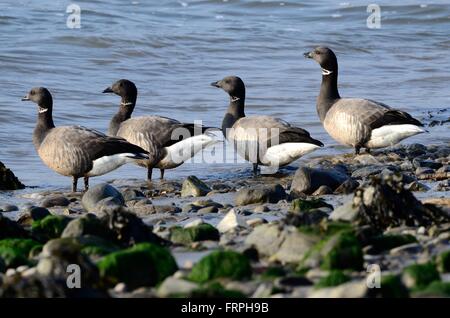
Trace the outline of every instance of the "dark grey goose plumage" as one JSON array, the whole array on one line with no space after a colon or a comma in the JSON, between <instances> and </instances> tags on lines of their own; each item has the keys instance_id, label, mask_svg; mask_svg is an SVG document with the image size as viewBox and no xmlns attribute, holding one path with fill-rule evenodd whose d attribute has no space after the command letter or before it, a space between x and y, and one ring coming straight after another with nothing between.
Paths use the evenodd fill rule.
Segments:
<instances>
[{"instance_id":1,"label":"dark grey goose plumage","mask_svg":"<svg viewBox=\"0 0 450 318\"><path fill-rule=\"evenodd\" d=\"M338 75L338 66L337 59L333 51L326 47L318 47L310 52L304 53L305 57L313 59L320 64L322 71L322 82L319 95L317 101L317 111L320 119L326 131L336 140L342 144L355 148L356 154L359 154L361 148L365 148L369 153L371 149L377 148L381 148L393 145L408 137L425 132L426 131L420 127L424 125L409 114L403 111L391 108L385 104L368 99L350 98L341 98L338 91L337 81Z\"/></svg>"},{"instance_id":2,"label":"dark grey goose plumage","mask_svg":"<svg viewBox=\"0 0 450 318\"><path fill-rule=\"evenodd\" d=\"M38 105L38 117L36 126L33 135L33 143L40 157L47 166L58 173L65 176L70 176L73 178L72 191L76 192L78 178L84 177L85 187L87 191L89 184L89 177L102 175L111 171L121 166L126 163L148 158L147 153L144 149L128 142L124 138L110 137L95 130L80 126L67 126L55 127L52 116L53 106L53 100L51 94L46 88L40 87L34 87L30 91L22 100L27 101L32 101Z\"/></svg>"},{"instance_id":3,"label":"dark grey goose plumage","mask_svg":"<svg viewBox=\"0 0 450 318\"><path fill-rule=\"evenodd\" d=\"M126 79L122 79L115 82L112 86L105 89L102 93L114 93L121 97L121 102L118 111L112 119L109 127L108 134L112 136L118 136L124 138L128 141L139 146L148 151L150 159L138 161L138 165L147 168L147 179L151 181L153 168L159 168L161 172L161 180L164 176L164 170L176 168L207 146L217 142L212 134L205 132L211 127L206 127L189 123L182 123L177 120L165 117L153 115L149 116L131 117L135 107L138 93L137 89L134 83Z\"/></svg>"},{"instance_id":4,"label":"dark grey goose plumage","mask_svg":"<svg viewBox=\"0 0 450 318\"><path fill-rule=\"evenodd\" d=\"M256 175L258 165L277 167L286 165L296 160L302 156L322 146L321 142L312 138L308 132L302 128L296 127L281 119L269 116L246 116L244 111L245 103L245 86L243 81L237 76L228 76L221 80L213 83L211 85L222 89L229 94L230 102L222 123L222 131L226 139L234 144L236 151L244 158L253 164L253 171Z\"/></svg>"}]
</instances>

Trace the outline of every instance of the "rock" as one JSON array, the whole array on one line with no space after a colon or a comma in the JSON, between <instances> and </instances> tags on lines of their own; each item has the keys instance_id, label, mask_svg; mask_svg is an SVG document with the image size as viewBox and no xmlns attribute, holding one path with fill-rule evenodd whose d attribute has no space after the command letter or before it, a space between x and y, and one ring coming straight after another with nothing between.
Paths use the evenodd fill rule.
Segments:
<instances>
[{"instance_id":1,"label":"rock","mask_svg":"<svg viewBox=\"0 0 450 318\"><path fill-rule=\"evenodd\" d=\"M170 240L172 243L179 244L187 245L195 242L209 240L216 241L220 241L220 235L218 230L210 224L205 223L196 226L192 226L187 228L175 227L170 228Z\"/></svg>"},{"instance_id":2,"label":"rock","mask_svg":"<svg viewBox=\"0 0 450 318\"><path fill-rule=\"evenodd\" d=\"M87 255L94 257L101 257L120 250L120 246L117 245L111 241L104 238L92 235L85 235L74 238L77 243L81 246L81 252Z\"/></svg>"},{"instance_id":3,"label":"rock","mask_svg":"<svg viewBox=\"0 0 450 318\"><path fill-rule=\"evenodd\" d=\"M208 185L207 185L196 177L194 176L189 176L183 183L181 191L181 197L187 197L191 196L196 197L205 196L208 192L212 191L211 190Z\"/></svg>"},{"instance_id":4,"label":"rock","mask_svg":"<svg viewBox=\"0 0 450 318\"><path fill-rule=\"evenodd\" d=\"M99 281L99 275L97 267L90 261L88 257L80 253L80 245L70 238L64 238L62 239L56 239L48 241L43 248L39 262L36 268L39 275L51 278L57 280L62 280L67 281L70 272L68 270L69 266L75 264L79 266L81 274L80 276L82 288L93 287L97 285Z\"/></svg>"},{"instance_id":5,"label":"rock","mask_svg":"<svg viewBox=\"0 0 450 318\"><path fill-rule=\"evenodd\" d=\"M450 271L450 250L449 250L438 255L436 260L437 266L440 272L445 273L449 273Z\"/></svg>"},{"instance_id":6,"label":"rock","mask_svg":"<svg viewBox=\"0 0 450 318\"><path fill-rule=\"evenodd\" d=\"M293 200L289 211L298 213L301 212L306 212L313 209L316 209L324 207L324 208L328 208L332 209L333 207L322 199L314 199L310 200L304 199L296 199L294 200Z\"/></svg>"},{"instance_id":7,"label":"rock","mask_svg":"<svg viewBox=\"0 0 450 318\"><path fill-rule=\"evenodd\" d=\"M414 158L413 161L412 161L415 168L423 167L428 168L435 170L440 168L442 167L442 163L437 162L429 160L419 160L418 158Z\"/></svg>"},{"instance_id":8,"label":"rock","mask_svg":"<svg viewBox=\"0 0 450 318\"><path fill-rule=\"evenodd\" d=\"M331 213L329 217L331 220L338 221L346 221L351 222L355 220L357 218L359 209L353 205L353 200L349 200L342 205L338 207Z\"/></svg>"},{"instance_id":9,"label":"rock","mask_svg":"<svg viewBox=\"0 0 450 318\"><path fill-rule=\"evenodd\" d=\"M276 261L282 263L282 264L293 263L297 264L302 260L307 252L317 243L318 239L316 236L312 235L305 234L299 231L294 227L286 227L283 232L283 240L279 248L269 259L271 261Z\"/></svg>"},{"instance_id":10,"label":"rock","mask_svg":"<svg viewBox=\"0 0 450 318\"><path fill-rule=\"evenodd\" d=\"M421 183L417 181L414 181L404 187L408 190L413 192L422 191L424 192L430 190L430 188L422 183Z\"/></svg>"},{"instance_id":11,"label":"rock","mask_svg":"<svg viewBox=\"0 0 450 318\"><path fill-rule=\"evenodd\" d=\"M369 154L360 154L354 157L354 161L355 161L363 165L373 165L380 164L380 163L373 155Z\"/></svg>"},{"instance_id":12,"label":"rock","mask_svg":"<svg viewBox=\"0 0 450 318\"><path fill-rule=\"evenodd\" d=\"M346 269L361 270L363 265L363 252L359 241L355 234L350 231L346 231L344 230L324 239L311 248L306 254L305 252L306 257L300 262L300 268L314 268L318 266L326 270L342 270Z\"/></svg>"},{"instance_id":13,"label":"rock","mask_svg":"<svg viewBox=\"0 0 450 318\"><path fill-rule=\"evenodd\" d=\"M186 229L187 228L198 226L202 224L206 224L205 223L202 218L199 218L195 219L185 224L185 225L182 227Z\"/></svg>"},{"instance_id":14,"label":"rock","mask_svg":"<svg viewBox=\"0 0 450 318\"><path fill-rule=\"evenodd\" d=\"M8 204L7 204L0 206L0 212L10 212L17 211L20 209L17 206Z\"/></svg>"},{"instance_id":15,"label":"rock","mask_svg":"<svg viewBox=\"0 0 450 318\"><path fill-rule=\"evenodd\" d=\"M187 296L191 294L195 290L200 287L195 283L181 279L175 278L171 276L166 278L159 287L157 291L158 297L176 297L181 295L185 295Z\"/></svg>"},{"instance_id":16,"label":"rock","mask_svg":"<svg viewBox=\"0 0 450 318\"><path fill-rule=\"evenodd\" d=\"M217 213L219 211L217 207L215 206L207 206L209 207L205 207L198 210L197 211L198 214L204 214L213 213Z\"/></svg>"},{"instance_id":17,"label":"rock","mask_svg":"<svg viewBox=\"0 0 450 318\"><path fill-rule=\"evenodd\" d=\"M400 234L386 234L380 235L372 238L370 243L371 247L369 254L375 255L392 249L401 246L417 242L417 240L414 236L407 234L406 235Z\"/></svg>"},{"instance_id":18,"label":"rock","mask_svg":"<svg viewBox=\"0 0 450 318\"><path fill-rule=\"evenodd\" d=\"M0 190L13 190L24 189L25 187L14 174L10 169L6 168L6 167L1 161L0 163Z\"/></svg>"},{"instance_id":19,"label":"rock","mask_svg":"<svg viewBox=\"0 0 450 318\"><path fill-rule=\"evenodd\" d=\"M38 221L43 219L46 217L51 215L51 214L48 209L41 207L31 206L28 211L33 221Z\"/></svg>"},{"instance_id":20,"label":"rock","mask_svg":"<svg viewBox=\"0 0 450 318\"><path fill-rule=\"evenodd\" d=\"M450 282L447 282L435 281L430 284L424 289L416 293L414 296L419 297L438 298L449 298L450 296Z\"/></svg>"},{"instance_id":21,"label":"rock","mask_svg":"<svg viewBox=\"0 0 450 318\"><path fill-rule=\"evenodd\" d=\"M358 188L359 184L357 181L350 178L345 181L338 187L335 189L334 193L337 194L348 194L353 193L356 188Z\"/></svg>"},{"instance_id":22,"label":"rock","mask_svg":"<svg viewBox=\"0 0 450 318\"><path fill-rule=\"evenodd\" d=\"M53 195L47 197L42 201L41 206L45 208L49 208L57 206L67 206L71 203L70 202L67 198L62 195Z\"/></svg>"},{"instance_id":23,"label":"rock","mask_svg":"<svg viewBox=\"0 0 450 318\"><path fill-rule=\"evenodd\" d=\"M381 277L380 284L380 288L371 288L369 291L369 296L373 297L384 298L408 298L409 294L408 290L404 285L399 275L385 275Z\"/></svg>"},{"instance_id":24,"label":"rock","mask_svg":"<svg viewBox=\"0 0 450 318\"><path fill-rule=\"evenodd\" d=\"M391 255L397 256L400 255L405 256L403 255L417 254L423 251L423 247L418 243L408 243L410 244L405 244L391 249L389 253Z\"/></svg>"},{"instance_id":25,"label":"rock","mask_svg":"<svg viewBox=\"0 0 450 318\"><path fill-rule=\"evenodd\" d=\"M326 276L320 279L315 285L316 288L321 288L334 287L345 283L351 280L351 278L342 271L338 270L333 270Z\"/></svg>"},{"instance_id":26,"label":"rock","mask_svg":"<svg viewBox=\"0 0 450 318\"><path fill-rule=\"evenodd\" d=\"M125 283L129 289L134 289L143 286L154 286L162 281L174 273L178 270L175 260L169 251L162 247L149 243L142 243L134 246L134 247L113 253L106 256L98 263L100 274L104 281L109 286L113 286L120 282Z\"/></svg>"},{"instance_id":27,"label":"rock","mask_svg":"<svg viewBox=\"0 0 450 318\"><path fill-rule=\"evenodd\" d=\"M242 280L251 277L252 271L249 260L242 254L232 251L213 251L212 253L202 258L199 262L195 264L189 276L189 279L195 282L204 283L217 278L227 278L235 280Z\"/></svg>"},{"instance_id":28,"label":"rock","mask_svg":"<svg viewBox=\"0 0 450 318\"><path fill-rule=\"evenodd\" d=\"M122 189L121 193L124 200L126 202L134 200L139 200L147 198L143 192L136 189L132 189L128 188L123 190Z\"/></svg>"},{"instance_id":29,"label":"rock","mask_svg":"<svg viewBox=\"0 0 450 318\"><path fill-rule=\"evenodd\" d=\"M432 174L434 174L435 171L433 169L426 167L419 167L415 170L415 174L418 176Z\"/></svg>"},{"instance_id":30,"label":"rock","mask_svg":"<svg viewBox=\"0 0 450 318\"><path fill-rule=\"evenodd\" d=\"M43 219L33 222L31 228L33 236L38 240L42 242L45 242L51 239L59 238L67 225L71 219L67 217L63 216L53 215L49 215Z\"/></svg>"},{"instance_id":31,"label":"rock","mask_svg":"<svg viewBox=\"0 0 450 318\"><path fill-rule=\"evenodd\" d=\"M333 190L329 187L325 185L322 185L311 195L316 196L320 196L324 195L333 194Z\"/></svg>"},{"instance_id":32,"label":"rock","mask_svg":"<svg viewBox=\"0 0 450 318\"><path fill-rule=\"evenodd\" d=\"M353 199L353 204L359 211L357 218L358 224L367 224L378 230L384 230L390 227L407 226L428 226L450 221L450 216L446 214L443 210L431 205L424 205L414 197L414 195L403 187L402 175L398 174L391 174L393 175L372 178L368 184L357 189Z\"/></svg>"},{"instance_id":33,"label":"rock","mask_svg":"<svg viewBox=\"0 0 450 318\"><path fill-rule=\"evenodd\" d=\"M406 147L406 150L408 154L412 157L416 157L421 155L426 154L427 150L426 146L416 143L415 144L411 144Z\"/></svg>"},{"instance_id":34,"label":"rock","mask_svg":"<svg viewBox=\"0 0 450 318\"><path fill-rule=\"evenodd\" d=\"M276 253L284 240L284 236L282 235L282 231L278 225L274 224L264 224L254 228L254 230L249 234L245 240L245 244L248 246L254 246L258 251L260 255L268 257Z\"/></svg>"},{"instance_id":35,"label":"rock","mask_svg":"<svg viewBox=\"0 0 450 318\"><path fill-rule=\"evenodd\" d=\"M423 264L414 264L407 267L403 270L402 281L405 286L410 289L422 289L426 287L434 281L440 280L440 275L436 268L435 264L431 263L427 263Z\"/></svg>"},{"instance_id":36,"label":"rock","mask_svg":"<svg viewBox=\"0 0 450 318\"><path fill-rule=\"evenodd\" d=\"M257 203L276 203L286 197L286 193L284 189L281 185L278 184L270 186L258 186L252 189L243 189L238 192L235 198L236 205L240 206Z\"/></svg>"},{"instance_id":37,"label":"rock","mask_svg":"<svg viewBox=\"0 0 450 318\"><path fill-rule=\"evenodd\" d=\"M267 206L263 205L259 205L257 206L253 209L254 214L255 213L260 213L269 212L270 210Z\"/></svg>"},{"instance_id":38,"label":"rock","mask_svg":"<svg viewBox=\"0 0 450 318\"><path fill-rule=\"evenodd\" d=\"M335 169L316 169L304 167L300 167L296 172L293 178L290 190L291 190L290 195L296 197L301 196L301 194L311 194L315 192L320 186L326 186L333 190L333 191L337 188L344 182L348 179L348 176L339 170Z\"/></svg>"},{"instance_id":39,"label":"rock","mask_svg":"<svg viewBox=\"0 0 450 318\"><path fill-rule=\"evenodd\" d=\"M236 213L235 209L231 209L219 223L218 222L217 228L221 234L232 230L236 230L240 228L246 228L247 226L246 222L245 221L241 216Z\"/></svg>"},{"instance_id":40,"label":"rock","mask_svg":"<svg viewBox=\"0 0 450 318\"><path fill-rule=\"evenodd\" d=\"M267 223L267 222L264 218L256 217L257 218L248 219L246 222L248 226L253 227L259 226L259 225Z\"/></svg>"},{"instance_id":41,"label":"rock","mask_svg":"<svg viewBox=\"0 0 450 318\"><path fill-rule=\"evenodd\" d=\"M360 179L364 179L372 175L375 175L381 173L381 171L385 168L382 166L377 165L379 166L367 166L360 168L356 170L352 173L352 178Z\"/></svg>"},{"instance_id":42,"label":"rock","mask_svg":"<svg viewBox=\"0 0 450 318\"><path fill-rule=\"evenodd\" d=\"M322 288L317 290L313 290L309 296L309 298L360 298L365 297L368 293L368 289L365 280L361 280L363 281L349 282L342 284L337 287L326 288Z\"/></svg>"},{"instance_id":43,"label":"rock","mask_svg":"<svg viewBox=\"0 0 450 318\"><path fill-rule=\"evenodd\" d=\"M126 245L132 245L138 243L146 242L163 245L167 242L152 232L152 229L148 226L136 215L127 211L122 207L116 207L99 219L114 233L115 240Z\"/></svg>"},{"instance_id":44,"label":"rock","mask_svg":"<svg viewBox=\"0 0 450 318\"><path fill-rule=\"evenodd\" d=\"M85 192L82 198L82 204L85 210L89 212L98 212L104 206L108 207L111 206L123 206L125 203L124 199L121 193L117 189L110 185L105 183L101 183L89 188L89 190Z\"/></svg>"},{"instance_id":45,"label":"rock","mask_svg":"<svg viewBox=\"0 0 450 318\"><path fill-rule=\"evenodd\" d=\"M62 238L69 237L80 237L84 235L93 235L104 238L110 240L114 240L114 235L113 231L106 226L102 221L92 214L88 214L84 216L76 219L71 220L67 225L61 235Z\"/></svg>"},{"instance_id":46,"label":"rock","mask_svg":"<svg viewBox=\"0 0 450 318\"><path fill-rule=\"evenodd\" d=\"M20 226L19 226L17 222L13 221L6 217L4 217L0 212L0 239L9 238L24 238L28 236L28 233Z\"/></svg>"},{"instance_id":47,"label":"rock","mask_svg":"<svg viewBox=\"0 0 450 318\"><path fill-rule=\"evenodd\" d=\"M28 259L31 251L36 248L40 248L42 245L34 240L28 239L4 239L0 241L0 257L2 260L5 268L15 268L22 265L28 265L32 262Z\"/></svg>"}]
</instances>

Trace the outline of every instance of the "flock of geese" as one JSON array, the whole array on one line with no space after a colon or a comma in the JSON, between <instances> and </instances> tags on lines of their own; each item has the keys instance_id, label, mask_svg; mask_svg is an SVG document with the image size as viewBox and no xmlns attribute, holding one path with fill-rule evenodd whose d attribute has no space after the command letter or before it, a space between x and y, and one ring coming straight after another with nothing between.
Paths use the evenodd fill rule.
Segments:
<instances>
[{"instance_id":1,"label":"flock of geese","mask_svg":"<svg viewBox=\"0 0 450 318\"><path fill-rule=\"evenodd\" d=\"M131 81L122 79L105 89L102 93L113 93L121 97L119 110L111 120L107 135L92 129L79 126L67 126L55 127L52 116L53 100L49 91L44 87L33 88L22 100L32 101L38 105L38 119L33 135L33 142L38 154L44 163L59 174L73 178L72 191L76 192L78 178L84 178L85 191L89 186L89 178L105 174L127 163L132 163L147 168L147 180L151 182L153 168L160 169L162 179L166 169L173 169L192 157L204 148L217 142L215 136L206 130L210 128L159 116L131 117L137 101L137 88ZM322 81L317 103L317 111L321 122L328 134L340 143L354 148L357 155L363 147L368 152L372 149L385 147L393 145L408 137L425 132L420 122L407 113L368 99L341 98L337 88L338 67L337 58L331 49L324 47L318 47L304 55L320 64L322 71ZM245 85L239 77L229 76L210 85L223 89L230 97L229 105L223 120L221 130L226 140L234 144L236 150L240 155L253 164L253 173L257 173L258 165L269 166L284 166L324 145L319 140L313 139L306 130L296 127L281 119L268 116L246 116L244 111L245 105ZM190 135L175 133L188 131Z\"/></svg>"}]
</instances>

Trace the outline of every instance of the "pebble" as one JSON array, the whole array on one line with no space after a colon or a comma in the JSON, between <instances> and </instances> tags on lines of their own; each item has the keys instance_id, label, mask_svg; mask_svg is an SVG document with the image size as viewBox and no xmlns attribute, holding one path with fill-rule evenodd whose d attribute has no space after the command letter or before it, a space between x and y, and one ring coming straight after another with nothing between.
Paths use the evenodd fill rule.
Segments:
<instances>
[{"instance_id":1,"label":"pebble","mask_svg":"<svg viewBox=\"0 0 450 318\"><path fill-rule=\"evenodd\" d=\"M216 228L220 231L219 232L223 233L240 228L245 228L247 227L247 223L245 221L241 216L236 213L235 209L231 209L218 224Z\"/></svg>"}]
</instances>

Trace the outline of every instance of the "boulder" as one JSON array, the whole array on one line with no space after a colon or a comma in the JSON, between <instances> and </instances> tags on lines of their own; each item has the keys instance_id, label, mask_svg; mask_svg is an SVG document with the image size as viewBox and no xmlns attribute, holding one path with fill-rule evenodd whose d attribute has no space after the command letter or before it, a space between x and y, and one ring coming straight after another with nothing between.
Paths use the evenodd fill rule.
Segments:
<instances>
[{"instance_id":1,"label":"boulder","mask_svg":"<svg viewBox=\"0 0 450 318\"><path fill-rule=\"evenodd\" d=\"M125 203L124 199L121 193L117 189L110 185L105 183L101 183L89 188L89 190L85 192L82 198L82 204L85 210L89 212L98 212L106 207L123 206Z\"/></svg>"},{"instance_id":2,"label":"boulder","mask_svg":"<svg viewBox=\"0 0 450 318\"><path fill-rule=\"evenodd\" d=\"M257 186L252 189L243 189L238 192L235 198L236 205L240 206L258 203L275 203L286 198L286 193L284 189L281 185L277 184L276 185L266 186Z\"/></svg>"},{"instance_id":3,"label":"boulder","mask_svg":"<svg viewBox=\"0 0 450 318\"><path fill-rule=\"evenodd\" d=\"M14 174L10 169L6 168L6 167L1 161L0 163L0 190L13 190L24 189L25 187Z\"/></svg>"},{"instance_id":4,"label":"boulder","mask_svg":"<svg viewBox=\"0 0 450 318\"><path fill-rule=\"evenodd\" d=\"M67 206L71 203L70 202L65 196L61 195L52 195L47 197L42 201L41 206L45 208L49 208L57 206Z\"/></svg>"},{"instance_id":5,"label":"boulder","mask_svg":"<svg viewBox=\"0 0 450 318\"><path fill-rule=\"evenodd\" d=\"M211 188L202 181L197 178L198 177L193 176L189 176L183 183L181 191L181 197L187 197L191 196L196 197L204 196L209 192L211 191Z\"/></svg>"},{"instance_id":6,"label":"boulder","mask_svg":"<svg viewBox=\"0 0 450 318\"><path fill-rule=\"evenodd\" d=\"M293 178L290 190L291 196L296 197L300 196L303 194L312 194L322 186L326 186L334 191L338 187L347 180L350 178L341 171L337 169L319 169L304 167L300 167L296 172Z\"/></svg>"}]
</instances>

